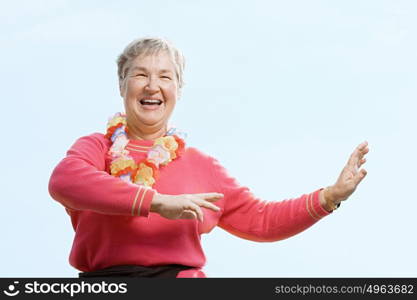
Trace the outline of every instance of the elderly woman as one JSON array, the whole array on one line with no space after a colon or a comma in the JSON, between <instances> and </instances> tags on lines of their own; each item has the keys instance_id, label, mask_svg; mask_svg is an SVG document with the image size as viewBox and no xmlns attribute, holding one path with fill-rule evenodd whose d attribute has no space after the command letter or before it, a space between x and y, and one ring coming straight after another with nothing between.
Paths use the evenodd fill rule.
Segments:
<instances>
[{"instance_id":1,"label":"elderly woman","mask_svg":"<svg viewBox=\"0 0 417 300\"><path fill-rule=\"evenodd\" d=\"M186 147L183 137L176 128L168 128L168 123L183 85L184 60L182 55L170 42L157 38L147 38L132 41L117 59L120 94L124 102L125 114L118 113L108 121L106 134L96 133L78 139L69 150L66 157L55 167L49 183L49 190L52 197L63 205L70 216L75 233L69 260L71 265L81 271L79 277L116 276L157 277L206 277L201 269L205 263L205 256L201 245L200 236L218 226L236 236L253 241L266 242L278 241L299 233L329 214L351 195L366 174L365 169L359 169L365 162L364 156L368 151L367 142L360 144L353 152L335 184L303 195L298 198L279 202L267 202L255 197L247 187L240 186L214 158L192 147Z\"/></svg>"}]
</instances>

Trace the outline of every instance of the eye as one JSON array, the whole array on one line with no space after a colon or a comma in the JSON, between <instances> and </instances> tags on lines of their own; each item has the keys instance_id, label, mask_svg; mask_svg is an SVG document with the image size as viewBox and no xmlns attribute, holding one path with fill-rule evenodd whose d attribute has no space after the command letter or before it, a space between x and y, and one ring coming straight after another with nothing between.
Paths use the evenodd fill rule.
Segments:
<instances>
[{"instance_id":1,"label":"eye","mask_svg":"<svg viewBox=\"0 0 417 300\"><path fill-rule=\"evenodd\" d=\"M171 77L167 76L161 76L162 80L163 79L171 80Z\"/></svg>"},{"instance_id":2,"label":"eye","mask_svg":"<svg viewBox=\"0 0 417 300\"><path fill-rule=\"evenodd\" d=\"M146 74L142 73L138 73L133 76L137 77L146 77Z\"/></svg>"}]
</instances>

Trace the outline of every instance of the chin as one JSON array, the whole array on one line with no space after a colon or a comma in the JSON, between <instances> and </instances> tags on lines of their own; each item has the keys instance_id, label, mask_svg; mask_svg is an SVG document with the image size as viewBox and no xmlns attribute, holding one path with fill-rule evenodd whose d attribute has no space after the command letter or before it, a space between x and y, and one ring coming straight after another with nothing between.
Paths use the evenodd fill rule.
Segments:
<instances>
[{"instance_id":1,"label":"chin","mask_svg":"<svg viewBox=\"0 0 417 300\"><path fill-rule=\"evenodd\" d=\"M142 123L146 125L147 126L153 126L158 124L164 121L162 119L150 118L138 118L141 122Z\"/></svg>"},{"instance_id":2,"label":"chin","mask_svg":"<svg viewBox=\"0 0 417 300\"><path fill-rule=\"evenodd\" d=\"M145 112L146 113L140 112L135 112L134 115L134 119L139 122L146 125L153 125L162 121L163 118L160 116L153 115Z\"/></svg>"}]
</instances>

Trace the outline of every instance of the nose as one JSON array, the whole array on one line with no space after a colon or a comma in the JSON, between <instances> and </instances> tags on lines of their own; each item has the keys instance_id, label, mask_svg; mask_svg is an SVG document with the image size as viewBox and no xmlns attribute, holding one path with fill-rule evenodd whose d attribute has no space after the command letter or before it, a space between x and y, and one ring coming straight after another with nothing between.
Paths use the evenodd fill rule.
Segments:
<instances>
[{"instance_id":1,"label":"nose","mask_svg":"<svg viewBox=\"0 0 417 300\"><path fill-rule=\"evenodd\" d=\"M158 80L152 77L150 77L148 81L146 86L145 87L146 92L150 93L148 94L153 94L158 92L159 90Z\"/></svg>"}]
</instances>

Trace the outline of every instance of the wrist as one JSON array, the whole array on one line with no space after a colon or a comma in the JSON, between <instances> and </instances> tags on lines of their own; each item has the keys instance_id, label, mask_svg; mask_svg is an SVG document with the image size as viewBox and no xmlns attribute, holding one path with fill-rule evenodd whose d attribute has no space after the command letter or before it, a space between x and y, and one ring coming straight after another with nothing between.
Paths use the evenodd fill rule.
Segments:
<instances>
[{"instance_id":1,"label":"wrist","mask_svg":"<svg viewBox=\"0 0 417 300\"><path fill-rule=\"evenodd\" d=\"M154 212L158 213L162 204L162 195L156 192L155 193L151 202L150 211L150 212Z\"/></svg>"},{"instance_id":2,"label":"wrist","mask_svg":"<svg viewBox=\"0 0 417 300\"><path fill-rule=\"evenodd\" d=\"M331 212L340 206L340 202L337 202L336 198L334 194L334 191L332 186L331 186L324 188L321 192L320 202L325 209L330 212Z\"/></svg>"}]
</instances>

